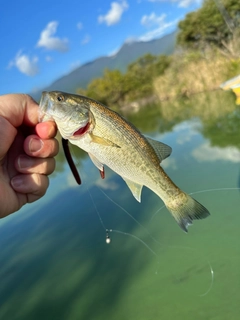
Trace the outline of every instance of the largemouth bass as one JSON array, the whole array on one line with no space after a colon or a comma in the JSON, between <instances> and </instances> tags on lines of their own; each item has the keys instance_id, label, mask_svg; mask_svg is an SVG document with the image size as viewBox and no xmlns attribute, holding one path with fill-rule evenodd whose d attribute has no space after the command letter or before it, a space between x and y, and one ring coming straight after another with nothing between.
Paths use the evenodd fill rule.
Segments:
<instances>
[{"instance_id":1,"label":"largemouth bass","mask_svg":"<svg viewBox=\"0 0 240 320\"><path fill-rule=\"evenodd\" d=\"M208 210L202 205L177 187L166 174L160 165L161 161L171 154L171 148L164 144L144 136L131 124L117 113L98 102L86 97L62 92L52 91L54 92L43 92L40 103L40 121L47 121L51 120L55 121L62 137L86 151L95 165L100 171L103 178L105 164L123 178L137 201L141 202L141 195L142 187L146 186L160 197L181 228L186 232L188 231L188 226L192 224L193 219L199 219L206 218L209 214Z\"/></svg>"}]
</instances>

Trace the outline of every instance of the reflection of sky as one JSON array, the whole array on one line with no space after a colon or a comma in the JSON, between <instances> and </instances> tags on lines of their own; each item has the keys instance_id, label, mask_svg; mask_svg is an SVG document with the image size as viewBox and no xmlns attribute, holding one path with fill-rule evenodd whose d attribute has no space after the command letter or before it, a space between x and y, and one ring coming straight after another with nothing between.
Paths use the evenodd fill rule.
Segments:
<instances>
[{"instance_id":1,"label":"reflection of sky","mask_svg":"<svg viewBox=\"0 0 240 320\"><path fill-rule=\"evenodd\" d=\"M199 161L216 161L220 160L238 163L240 162L240 151L235 147L228 147L222 148L214 146L211 146L209 142L207 141L202 144L198 147L193 150L192 154L195 159Z\"/></svg>"},{"instance_id":2,"label":"reflection of sky","mask_svg":"<svg viewBox=\"0 0 240 320\"><path fill-rule=\"evenodd\" d=\"M190 122L184 122L174 127L174 133L175 133L177 137L176 140L177 144L183 145L182 144L190 142L196 135L199 135L199 127L200 123L197 121L192 121Z\"/></svg>"},{"instance_id":3,"label":"reflection of sky","mask_svg":"<svg viewBox=\"0 0 240 320\"><path fill-rule=\"evenodd\" d=\"M177 164L179 160L182 156L181 154L183 149L188 149L195 160L200 161L211 161L209 162L218 161L227 161L236 163L240 163L240 151L235 147L230 146L224 148L213 146L212 147L209 141L204 140L200 133L199 129L201 129L201 123L196 119L190 121L185 121L175 126L171 132L163 134L154 135L154 139L158 140L170 145L173 149L172 155L168 158L163 161L162 166L165 168L170 168L174 169L178 168ZM184 143L187 146L183 147ZM178 161L176 158L177 155Z\"/></svg>"}]
</instances>

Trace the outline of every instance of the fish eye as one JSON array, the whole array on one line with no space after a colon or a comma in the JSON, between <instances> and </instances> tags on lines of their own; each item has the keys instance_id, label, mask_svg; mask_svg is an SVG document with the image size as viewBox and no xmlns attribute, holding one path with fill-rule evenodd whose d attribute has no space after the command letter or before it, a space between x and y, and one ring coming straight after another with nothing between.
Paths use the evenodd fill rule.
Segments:
<instances>
[{"instance_id":1,"label":"fish eye","mask_svg":"<svg viewBox=\"0 0 240 320\"><path fill-rule=\"evenodd\" d=\"M64 101L64 96L63 95L59 95L58 97L57 95L57 99L59 102Z\"/></svg>"}]
</instances>

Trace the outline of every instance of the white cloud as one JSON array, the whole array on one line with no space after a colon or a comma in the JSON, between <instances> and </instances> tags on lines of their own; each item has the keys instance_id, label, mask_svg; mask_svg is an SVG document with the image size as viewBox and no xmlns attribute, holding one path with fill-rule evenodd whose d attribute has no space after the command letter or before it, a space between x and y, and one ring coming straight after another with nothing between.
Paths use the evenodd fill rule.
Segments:
<instances>
[{"instance_id":1,"label":"white cloud","mask_svg":"<svg viewBox=\"0 0 240 320\"><path fill-rule=\"evenodd\" d=\"M90 42L91 39L89 35L85 35L85 36L81 42L82 45L84 45Z\"/></svg>"},{"instance_id":2,"label":"white cloud","mask_svg":"<svg viewBox=\"0 0 240 320\"><path fill-rule=\"evenodd\" d=\"M190 129L187 133L184 131L179 133L176 139L177 144L178 144L182 145L191 141L193 137L193 136L198 135L198 132Z\"/></svg>"},{"instance_id":3,"label":"white cloud","mask_svg":"<svg viewBox=\"0 0 240 320\"><path fill-rule=\"evenodd\" d=\"M235 147L227 147L223 148L217 147L212 147L209 142L205 142L197 148L192 151L192 154L194 158L201 162L204 161L218 161L218 160L234 162L235 163L239 163L240 159L240 150Z\"/></svg>"},{"instance_id":4,"label":"white cloud","mask_svg":"<svg viewBox=\"0 0 240 320\"><path fill-rule=\"evenodd\" d=\"M78 22L77 25L77 29L81 30L83 28L83 24L80 22Z\"/></svg>"},{"instance_id":5,"label":"white cloud","mask_svg":"<svg viewBox=\"0 0 240 320\"><path fill-rule=\"evenodd\" d=\"M181 123L174 126L174 132L176 133L177 139L176 137L176 142L177 144L182 145L186 143L188 143L195 137L193 136L199 135L199 131L201 130L202 126L198 119L193 119L190 121L185 121Z\"/></svg>"},{"instance_id":6,"label":"white cloud","mask_svg":"<svg viewBox=\"0 0 240 320\"><path fill-rule=\"evenodd\" d=\"M161 163L161 165L164 169L169 168L174 169L172 170L177 170L177 163L175 158L171 157L164 159Z\"/></svg>"},{"instance_id":7,"label":"white cloud","mask_svg":"<svg viewBox=\"0 0 240 320\"><path fill-rule=\"evenodd\" d=\"M151 27L155 25L159 25L159 26L164 24L164 21L166 17L166 14L161 14L163 15L158 16L153 12L149 15L144 15L141 20L141 24L147 27Z\"/></svg>"},{"instance_id":8,"label":"white cloud","mask_svg":"<svg viewBox=\"0 0 240 320\"><path fill-rule=\"evenodd\" d=\"M111 181L110 182L109 177L108 175L108 179L104 179L104 180L99 178L96 180L94 184L102 189L106 190L110 190L114 191L118 189L119 187L119 186L115 181Z\"/></svg>"},{"instance_id":9,"label":"white cloud","mask_svg":"<svg viewBox=\"0 0 240 320\"><path fill-rule=\"evenodd\" d=\"M153 13L148 16L144 15L141 20L141 24L149 28L152 27L156 26L156 28L152 29L153 30L147 32L141 36L140 35L139 40L144 41L148 41L159 37L168 31L172 30L177 27L176 26L179 20L180 19L178 19L168 22L165 21L166 17L165 13L159 16L158 16L154 13Z\"/></svg>"},{"instance_id":10,"label":"white cloud","mask_svg":"<svg viewBox=\"0 0 240 320\"><path fill-rule=\"evenodd\" d=\"M20 72L29 76L33 76L37 74L39 71L37 63L38 63L38 58L39 57L35 56L32 58L31 58L27 55L21 53L21 51L19 51L14 59L9 64L9 68L12 68L10 67L15 66Z\"/></svg>"},{"instance_id":11,"label":"white cloud","mask_svg":"<svg viewBox=\"0 0 240 320\"><path fill-rule=\"evenodd\" d=\"M202 2L202 0L171 0L170 2L175 3L179 6L177 7L187 8L191 6L192 5L200 5ZM147 0L150 2L168 2L170 1L168 0Z\"/></svg>"},{"instance_id":12,"label":"white cloud","mask_svg":"<svg viewBox=\"0 0 240 320\"><path fill-rule=\"evenodd\" d=\"M56 33L58 25L58 22L56 21L51 21L53 22L49 22L46 27L41 33L40 38L37 44L37 47L43 47L49 50L54 50L62 52L64 52L68 51L68 41L66 38L62 39L58 38L59 37L54 37L55 32Z\"/></svg>"},{"instance_id":13,"label":"white cloud","mask_svg":"<svg viewBox=\"0 0 240 320\"><path fill-rule=\"evenodd\" d=\"M124 11L128 9L128 5L127 1L122 1L121 3L117 2L113 2L112 1L110 10L108 11L106 15L100 15L98 18L99 23L106 23L107 26L110 26L115 24L119 22Z\"/></svg>"},{"instance_id":14,"label":"white cloud","mask_svg":"<svg viewBox=\"0 0 240 320\"><path fill-rule=\"evenodd\" d=\"M202 1L200 0L182 0L178 1L175 2L178 2L178 6L180 7L187 8L191 6L192 5L200 5Z\"/></svg>"}]
</instances>

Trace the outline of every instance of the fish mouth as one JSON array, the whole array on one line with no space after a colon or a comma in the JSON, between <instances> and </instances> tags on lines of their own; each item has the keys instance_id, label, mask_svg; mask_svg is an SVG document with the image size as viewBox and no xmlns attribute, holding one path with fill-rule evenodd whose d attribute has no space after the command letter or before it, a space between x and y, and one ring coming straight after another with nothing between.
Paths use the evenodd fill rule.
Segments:
<instances>
[{"instance_id":1,"label":"fish mouth","mask_svg":"<svg viewBox=\"0 0 240 320\"><path fill-rule=\"evenodd\" d=\"M87 122L85 126L84 124L84 126L80 128L76 131L73 133L73 137L77 138L78 137L83 135L89 131L90 130L88 130L90 126L90 122Z\"/></svg>"}]
</instances>

